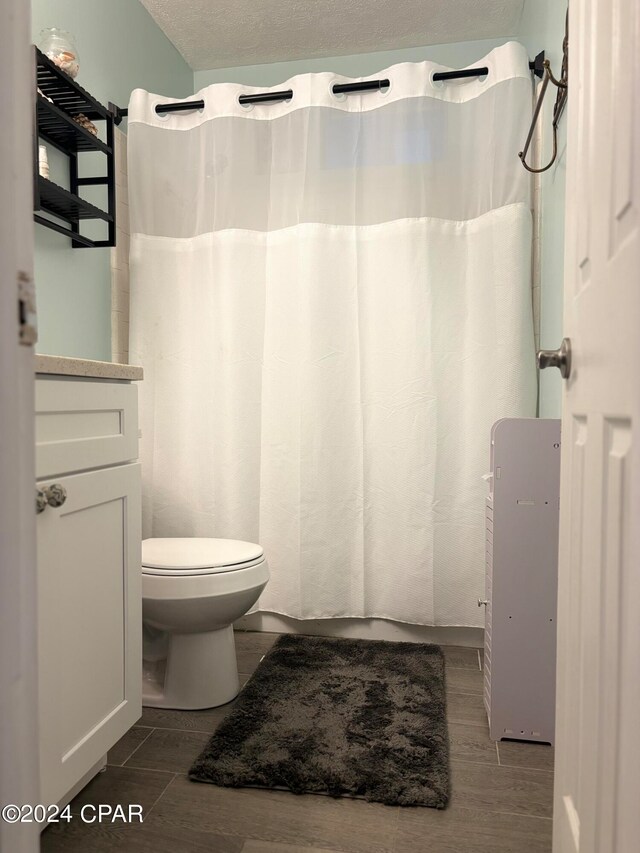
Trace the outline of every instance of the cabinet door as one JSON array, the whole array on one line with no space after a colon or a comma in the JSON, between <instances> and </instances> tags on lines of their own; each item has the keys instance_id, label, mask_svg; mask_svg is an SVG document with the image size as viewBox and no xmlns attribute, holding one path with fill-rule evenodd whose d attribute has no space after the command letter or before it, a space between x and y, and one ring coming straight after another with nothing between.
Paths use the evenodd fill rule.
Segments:
<instances>
[{"instance_id":1,"label":"cabinet door","mask_svg":"<svg viewBox=\"0 0 640 853\"><path fill-rule=\"evenodd\" d=\"M48 507L38 516L38 567L41 802L56 803L88 772L141 715L141 524L140 467L137 463L39 482L40 488L56 481L66 488L66 502L59 508Z\"/></svg>"}]
</instances>

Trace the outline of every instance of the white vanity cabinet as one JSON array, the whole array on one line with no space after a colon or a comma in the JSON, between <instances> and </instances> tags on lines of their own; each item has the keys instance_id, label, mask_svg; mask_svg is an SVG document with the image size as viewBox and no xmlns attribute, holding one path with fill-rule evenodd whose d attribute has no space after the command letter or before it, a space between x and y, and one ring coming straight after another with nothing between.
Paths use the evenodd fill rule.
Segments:
<instances>
[{"instance_id":1,"label":"white vanity cabinet","mask_svg":"<svg viewBox=\"0 0 640 853\"><path fill-rule=\"evenodd\" d=\"M36 466L40 504L38 519L39 696L41 803L66 802L103 764L107 752L141 715L141 506L137 416L137 387L129 382L36 375Z\"/></svg>"}]
</instances>

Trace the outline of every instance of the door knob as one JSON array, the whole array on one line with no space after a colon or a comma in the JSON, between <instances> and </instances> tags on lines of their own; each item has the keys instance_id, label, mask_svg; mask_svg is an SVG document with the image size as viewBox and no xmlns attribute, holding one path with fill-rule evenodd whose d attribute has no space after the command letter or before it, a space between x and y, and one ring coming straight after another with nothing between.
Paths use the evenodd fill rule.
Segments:
<instances>
[{"instance_id":1,"label":"door knob","mask_svg":"<svg viewBox=\"0 0 640 853\"><path fill-rule=\"evenodd\" d=\"M537 353L537 361L539 369L545 369L549 367L555 367L559 369L562 378L567 379L571 371L571 344L570 339L564 338L560 348L556 350L539 350Z\"/></svg>"}]
</instances>

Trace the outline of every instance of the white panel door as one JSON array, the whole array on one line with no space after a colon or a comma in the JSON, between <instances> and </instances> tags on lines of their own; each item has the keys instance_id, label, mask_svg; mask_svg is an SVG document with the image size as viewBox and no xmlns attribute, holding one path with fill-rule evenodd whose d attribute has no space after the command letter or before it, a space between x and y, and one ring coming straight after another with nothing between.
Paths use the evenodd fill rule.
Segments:
<instances>
[{"instance_id":1,"label":"white panel door","mask_svg":"<svg viewBox=\"0 0 640 853\"><path fill-rule=\"evenodd\" d=\"M18 280L29 280L33 274L32 147L33 70L30 46L31 26L29 1L0 0L0 30L3 46L2 84L0 88L0 199L0 406L0 804L37 802L38 791L36 633L36 528L34 506L33 394L33 347L21 345L18 305ZM0 852L5 853L35 853L39 848L39 825L0 821Z\"/></svg>"},{"instance_id":2,"label":"white panel door","mask_svg":"<svg viewBox=\"0 0 640 853\"><path fill-rule=\"evenodd\" d=\"M638 455L640 412L640 15L638 0L581 0L570 3L570 39L567 220L565 268L565 329L573 344L573 368L564 390L559 584L557 700L557 749L554 816L554 853L635 853L640 847L640 466Z\"/></svg>"},{"instance_id":3,"label":"white panel door","mask_svg":"<svg viewBox=\"0 0 640 853\"><path fill-rule=\"evenodd\" d=\"M56 803L94 766L141 715L141 578L140 465L132 464L39 482L40 488L59 482L67 492L66 502L58 508L48 507L38 517L39 624L41 799L43 803Z\"/></svg>"}]
</instances>

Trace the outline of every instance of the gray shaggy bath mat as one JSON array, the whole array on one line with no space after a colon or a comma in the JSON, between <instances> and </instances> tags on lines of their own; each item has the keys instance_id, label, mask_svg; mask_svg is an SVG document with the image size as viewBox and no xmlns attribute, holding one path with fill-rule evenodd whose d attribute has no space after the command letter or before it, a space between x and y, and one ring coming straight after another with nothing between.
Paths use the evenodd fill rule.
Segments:
<instances>
[{"instance_id":1,"label":"gray shaggy bath mat","mask_svg":"<svg viewBox=\"0 0 640 853\"><path fill-rule=\"evenodd\" d=\"M232 787L250 786L285 789L295 792L358 797L391 805L445 807L449 797L450 784L443 653L437 645L283 635L266 655L236 701L236 707L221 724L189 772L190 780Z\"/></svg>"}]
</instances>

